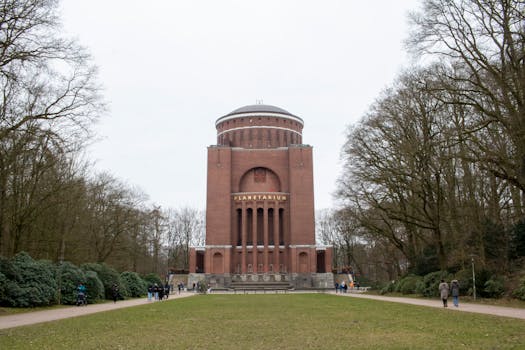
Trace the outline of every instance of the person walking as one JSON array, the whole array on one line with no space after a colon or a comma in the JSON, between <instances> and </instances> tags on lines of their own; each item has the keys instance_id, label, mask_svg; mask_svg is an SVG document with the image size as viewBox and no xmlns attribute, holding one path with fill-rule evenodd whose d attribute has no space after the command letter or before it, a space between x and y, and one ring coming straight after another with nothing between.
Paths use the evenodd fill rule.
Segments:
<instances>
[{"instance_id":1,"label":"person walking","mask_svg":"<svg viewBox=\"0 0 525 350\"><path fill-rule=\"evenodd\" d=\"M154 286L150 285L148 287L148 301L151 301L153 296L153 287Z\"/></svg>"},{"instance_id":2,"label":"person walking","mask_svg":"<svg viewBox=\"0 0 525 350\"><path fill-rule=\"evenodd\" d=\"M450 290L450 292L453 298L453 303L455 307L458 307L459 305L459 282L455 279L451 281Z\"/></svg>"},{"instance_id":3,"label":"person walking","mask_svg":"<svg viewBox=\"0 0 525 350\"><path fill-rule=\"evenodd\" d=\"M118 298L119 298L119 288L117 284L115 282L112 287L112 294L114 303L116 303Z\"/></svg>"},{"instance_id":4,"label":"person walking","mask_svg":"<svg viewBox=\"0 0 525 350\"><path fill-rule=\"evenodd\" d=\"M449 285L443 280L445 279L441 279L441 281L438 287L440 294L441 299L445 308L448 307L447 302L448 297L449 293Z\"/></svg>"}]
</instances>

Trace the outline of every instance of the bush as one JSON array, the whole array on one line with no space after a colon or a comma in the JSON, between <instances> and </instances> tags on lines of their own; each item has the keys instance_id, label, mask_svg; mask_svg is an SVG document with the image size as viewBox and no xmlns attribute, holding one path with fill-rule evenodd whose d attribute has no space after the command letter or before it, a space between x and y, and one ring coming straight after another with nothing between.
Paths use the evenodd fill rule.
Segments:
<instances>
[{"instance_id":1,"label":"bush","mask_svg":"<svg viewBox=\"0 0 525 350\"><path fill-rule=\"evenodd\" d=\"M396 285L395 281L390 281L392 282L389 282L381 288L379 292L383 295L386 294L394 292L396 289Z\"/></svg>"},{"instance_id":2,"label":"bush","mask_svg":"<svg viewBox=\"0 0 525 350\"><path fill-rule=\"evenodd\" d=\"M159 286L164 285L164 284L161 279L158 275L154 273L150 273L143 277L143 278L146 282L147 286L153 285L156 284Z\"/></svg>"},{"instance_id":3,"label":"bush","mask_svg":"<svg viewBox=\"0 0 525 350\"><path fill-rule=\"evenodd\" d=\"M455 275L455 279L458 280L460 289L460 295L465 295L472 294L472 288L473 284L472 275L472 270L470 269L465 269L458 271Z\"/></svg>"},{"instance_id":4,"label":"bush","mask_svg":"<svg viewBox=\"0 0 525 350\"><path fill-rule=\"evenodd\" d=\"M84 271L93 271L97 273L98 277L102 283L104 287L104 298L110 300L112 299L112 288L113 284L117 284L121 290L126 290L120 284L119 275L117 271L103 263L89 263L81 265Z\"/></svg>"},{"instance_id":5,"label":"bush","mask_svg":"<svg viewBox=\"0 0 525 350\"><path fill-rule=\"evenodd\" d=\"M6 288L8 281L6 276L1 272L0 273L0 304L1 302L1 301L5 300L6 294Z\"/></svg>"},{"instance_id":6,"label":"bush","mask_svg":"<svg viewBox=\"0 0 525 350\"><path fill-rule=\"evenodd\" d=\"M513 296L518 299L525 301L525 278L521 280L520 285L518 288L513 291Z\"/></svg>"},{"instance_id":7,"label":"bush","mask_svg":"<svg viewBox=\"0 0 525 350\"><path fill-rule=\"evenodd\" d=\"M73 305L76 303L78 293L77 288L80 283L86 284L86 277L84 271L78 267L68 262L64 262L62 265L58 266L57 271L59 277L60 293L60 304Z\"/></svg>"},{"instance_id":8,"label":"bush","mask_svg":"<svg viewBox=\"0 0 525 350\"><path fill-rule=\"evenodd\" d=\"M54 274L54 267L50 262L44 261L35 261L26 252L21 252L7 262L5 260L2 264L3 271L1 271L5 278L4 291L5 297L0 301L3 305L17 307L28 307L50 305L54 303L57 290L57 285Z\"/></svg>"},{"instance_id":9,"label":"bush","mask_svg":"<svg viewBox=\"0 0 525 350\"><path fill-rule=\"evenodd\" d=\"M89 271L85 271L86 283L85 282L87 297L87 303L94 303L100 300L105 298L104 286L100 279L99 279L98 275L95 271L91 271L87 270Z\"/></svg>"},{"instance_id":10,"label":"bush","mask_svg":"<svg viewBox=\"0 0 525 350\"><path fill-rule=\"evenodd\" d=\"M490 279L485 282L483 291L485 296L492 298L499 298L504 294L505 290L504 285L504 281L503 277L493 275Z\"/></svg>"},{"instance_id":11,"label":"bush","mask_svg":"<svg viewBox=\"0 0 525 350\"><path fill-rule=\"evenodd\" d=\"M439 292L438 287L441 279L448 281L452 280L446 271L437 271L428 274L423 277L422 282L417 284L417 293L421 294L426 297L435 297L439 296Z\"/></svg>"},{"instance_id":12,"label":"bush","mask_svg":"<svg viewBox=\"0 0 525 350\"><path fill-rule=\"evenodd\" d=\"M404 294L412 294L416 293L418 285L422 281L422 277L414 275L408 275L401 279L396 285L396 291L401 293Z\"/></svg>"},{"instance_id":13,"label":"bush","mask_svg":"<svg viewBox=\"0 0 525 350\"><path fill-rule=\"evenodd\" d=\"M120 276L122 283L126 288L130 297L141 297L147 293L147 286L146 281L141 278L136 272L123 272Z\"/></svg>"}]
</instances>

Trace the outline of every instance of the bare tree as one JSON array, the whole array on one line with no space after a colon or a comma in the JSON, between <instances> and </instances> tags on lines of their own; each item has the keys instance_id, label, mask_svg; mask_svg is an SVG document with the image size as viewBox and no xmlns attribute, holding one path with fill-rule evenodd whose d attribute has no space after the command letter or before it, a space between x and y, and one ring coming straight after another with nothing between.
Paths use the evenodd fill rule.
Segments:
<instances>
[{"instance_id":1,"label":"bare tree","mask_svg":"<svg viewBox=\"0 0 525 350\"><path fill-rule=\"evenodd\" d=\"M189 254L190 246L196 246L204 244L204 214L200 211L193 208L185 207L180 209L170 211L169 216L169 239L168 244L171 258L173 258L173 266L178 270L183 270L187 271L189 268Z\"/></svg>"},{"instance_id":2,"label":"bare tree","mask_svg":"<svg viewBox=\"0 0 525 350\"><path fill-rule=\"evenodd\" d=\"M496 176L510 182L522 191L522 196L525 189L525 3L520 0L424 0L422 12L411 15L413 29L408 45L414 52L428 54L455 68L441 71L443 78L442 90L453 91L454 99L445 99L447 103L460 104L471 107L476 111L477 118L471 123L469 131L476 141L472 150L477 159ZM493 147L494 137L501 133L508 139L507 150L503 153L500 147ZM485 129L488 133L475 134L479 129ZM515 205L522 205L519 200Z\"/></svg>"},{"instance_id":3,"label":"bare tree","mask_svg":"<svg viewBox=\"0 0 525 350\"><path fill-rule=\"evenodd\" d=\"M90 136L90 126L104 110L95 75L95 68L89 63L89 56L84 49L73 41L62 38L57 13L57 0L5 0L0 6L0 225L0 254L11 255L21 230L17 229L23 222L13 222L11 213L30 212L35 213L36 207L27 208L12 206L24 204L11 201L16 187L30 179L33 186L37 186L43 170L53 166L42 166L42 161L49 161L53 163L52 157L67 157L70 152L78 150L79 146ZM40 171L31 173L21 173L17 170L32 168L28 163L19 163L28 159L27 154L32 154L31 159ZM31 152L35 142L41 144L40 152ZM26 197L32 193L29 187L24 187ZM16 215L20 220L24 216Z\"/></svg>"}]
</instances>

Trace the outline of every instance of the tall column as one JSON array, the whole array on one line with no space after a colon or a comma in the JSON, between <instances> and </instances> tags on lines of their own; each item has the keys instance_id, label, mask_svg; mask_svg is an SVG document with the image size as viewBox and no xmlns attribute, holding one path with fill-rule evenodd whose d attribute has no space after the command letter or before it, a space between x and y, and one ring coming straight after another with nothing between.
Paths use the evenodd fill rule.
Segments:
<instances>
[{"instance_id":1,"label":"tall column","mask_svg":"<svg viewBox=\"0 0 525 350\"><path fill-rule=\"evenodd\" d=\"M252 262L253 260L252 267L253 273L257 273L257 259L258 255L257 246L257 215L258 217L257 206L255 202L254 201L254 205L252 213L252 224L253 222L252 229L253 242L252 257Z\"/></svg>"},{"instance_id":2,"label":"tall column","mask_svg":"<svg viewBox=\"0 0 525 350\"><path fill-rule=\"evenodd\" d=\"M246 274L246 270L247 264L246 260L247 250L246 246L247 244L247 221L246 223L247 215L247 211L245 202L243 200L242 204L241 215L241 219L242 241L241 262L241 272L242 274Z\"/></svg>"},{"instance_id":3,"label":"tall column","mask_svg":"<svg viewBox=\"0 0 525 350\"><path fill-rule=\"evenodd\" d=\"M280 233L280 237L282 237L283 245L285 245L285 242L290 242L290 236L289 238L290 233L288 229L289 222L288 222L286 210L287 209L283 208L281 217L282 223L279 224L282 229ZM289 255L289 249L284 248L286 249L283 250L283 255L281 260L283 263L283 272L289 273L289 266L290 262ZM279 245L281 242L281 240L279 240Z\"/></svg>"},{"instance_id":4,"label":"tall column","mask_svg":"<svg viewBox=\"0 0 525 350\"><path fill-rule=\"evenodd\" d=\"M263 265L264 273L268 273L268 264L269 266L268 257L268 247L269 243L268 230L268 210L267 203L265 200L263 208L263 222L264 230L263 234L264 244L263 261Z\"/></svg>"},{"instance_id":5,"label":"tall column","mask_svg":"<svg viewBox=\"0 0 525 350\"><path fill-rule=\"evenodd\" d=\"M276 200L273 213L274 217L274 254L273 252L274 258L274 272L278 273L279 272L279 204Z\"/></svg>"}]
</instances>

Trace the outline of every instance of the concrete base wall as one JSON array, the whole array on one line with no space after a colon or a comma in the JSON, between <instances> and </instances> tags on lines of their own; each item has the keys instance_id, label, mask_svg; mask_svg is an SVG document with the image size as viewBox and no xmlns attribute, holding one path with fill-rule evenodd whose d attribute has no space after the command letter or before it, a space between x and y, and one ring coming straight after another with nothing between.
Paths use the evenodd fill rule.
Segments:
<instances>
[{"instance_id":1,"label":"concrete base wall","mask_svg":"<svg viewBox=\"0 0 525 350\"><path fill-rule=\"evenodd\" d=\"M318 289L333 288L334 284L334 278L332 273L307 273L305 274L290 274L291 279L291 283L294 285L295 289Z\"/></svg>"},{"instance_id":2,"label":"concrete base wall","mask_svg":"<svg viewBox=\"0 0 525 350\"><path fill-rule=\"evenodd\" d=\"M304 273L300 274L296 273L262 274L213 274L191 273L188 276L188 288L191 289L194 283L205 281L210 288L230 288L233 281L234 282L266 282L270 283L275 282L288 282L294 289L329 289L334 287L334 275L331 273Z\"/></svg>"}]
</instances>

